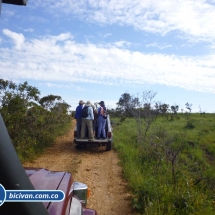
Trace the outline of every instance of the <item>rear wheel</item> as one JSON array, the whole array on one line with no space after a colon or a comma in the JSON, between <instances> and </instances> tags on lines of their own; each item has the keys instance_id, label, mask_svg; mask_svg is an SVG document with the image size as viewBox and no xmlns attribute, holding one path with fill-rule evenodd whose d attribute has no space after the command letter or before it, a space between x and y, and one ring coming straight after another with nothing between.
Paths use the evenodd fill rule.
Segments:
<instances>
[{"instance_id":1,"label":"rear wheel","mask_svg":"<svg viewBox=\"0 0 215 215\"><path fill-rule=\"evenodd\" d=\"M106 151L110 151L112 148L112 142L110 141L109 140L106 147Z\"/></svg>"}]
</instances>

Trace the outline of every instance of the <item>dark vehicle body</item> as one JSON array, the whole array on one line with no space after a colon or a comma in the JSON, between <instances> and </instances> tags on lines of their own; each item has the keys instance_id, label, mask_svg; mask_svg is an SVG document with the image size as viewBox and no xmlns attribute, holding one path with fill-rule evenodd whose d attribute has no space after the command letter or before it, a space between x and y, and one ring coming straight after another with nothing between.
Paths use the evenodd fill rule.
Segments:
<instances>
[{"instance_id":1,"label":"dark vehicle body","mask_svg":"<svg viewBox=\"0 0 215 215\"><path fill-rule=\"evenodd\" d=\"M0 13L1 11L2 2L3 3L16 5L20 5L23 6L24 5L25 6L26 5L28 0L0 0Z\"/></svg>"},{"instance_id":2,"label":"dark vehicle body","mask_svg":"<svg viewBox=\"0 0 215 215\"><path fill-rule=\"evenodd\" d=\"M0 114L0 184L7 190L17 190L17 192L23 190L60 190L64 192L65 196L64 200L59 202L4 202L4 204L0 206L0 214L3 215L72 215L97 215L96 211L91 209L86 208L88 192L88 188L87 185L79 182L74 182L72 175L68 172L58 171L50 171L46 169L42 168L23 168L14 148L2 118Z\"/></svg>"},{"instance_id":3,"label":"dark vehicle body","mask_svg":"<svg viewBox=\"0 0 215 215\"><path fill-rule=\"evenodd\" d=\"M79 149L86 145L95 145L95 144L99 146L106 146L106 150L109 151L112 149L113 135L113 131L112 122L110 120L110 115L107 115L105 130L106 134L106 138L104 140L101 136L101 139L99 139L89 140L88 134L87 131L84 139L77 138L77 126L75 127L74 132L74 142L76 149ZM96 124L95 131L95 136L97 136L97 132L98 128Z\"/></svg>"},{"instance_id":4,"label":"dark vehicle body","mask_svg":"<svg viewBox=\"0 0 215 215\"><path fill-rule=\"evenodd\" d=\"M28 0L1 0L0 1L2 1L2 3L12 4L17 5L26 5Z\"/></svg>"}]
</instances>

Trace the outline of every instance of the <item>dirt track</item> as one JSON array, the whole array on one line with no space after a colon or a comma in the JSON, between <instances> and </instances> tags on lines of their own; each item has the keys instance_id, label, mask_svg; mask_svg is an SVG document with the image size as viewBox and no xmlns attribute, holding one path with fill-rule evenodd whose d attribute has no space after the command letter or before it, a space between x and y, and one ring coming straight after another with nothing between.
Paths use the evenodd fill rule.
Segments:
<instances>
[{"instance_id":1,"label":"dirt track","mask_svg":"<svg viewBox=\"0 0 215 215\"><path fill-rule=\"evenodd\" d=\"M122 170L119 164L118 155L114 150L106 152L104 148L94 147L88 147L82 150L76 150L73 143L73 128L67 135L66 135L58 139L55 145L49 148L39 157L33 163L25 163L24 166L46 168L52 171L68 171L73 173L74 181L79 181L87 184L91 190L91 194L88 200L88 207L95 209L98 213L98 215L130 215L136 214L132 211L131 204L131 197L128 192L127 185L122 176Z\"/></svg>"}]
</instances>

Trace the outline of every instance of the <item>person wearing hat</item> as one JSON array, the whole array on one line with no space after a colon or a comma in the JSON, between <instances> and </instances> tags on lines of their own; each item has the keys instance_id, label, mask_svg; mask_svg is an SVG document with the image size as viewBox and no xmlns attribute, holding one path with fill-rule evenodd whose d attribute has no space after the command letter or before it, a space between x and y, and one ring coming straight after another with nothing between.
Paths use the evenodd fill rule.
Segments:
<instances>
[{"instance_id":1,"label":"person wearing hat","mask_svg":"<svg viewBox=\"0 0 215 215\"><path fill-rule=\"evenodd\" d=\"M97 122L98 114L97 110L94 105L92 105L94 117L93 124L93 135L95 139L96 137L96 133L95 133Z\"/></svg>"},{"instance_id":2,"label":"person wearing hat","mask_svg":"<svg viewBox=\"0 0 215 215\"><path fill-rule=\"evenodd\" d=\"M82 100L80 100L79 103L80 104L76 107L76 111L75 115L77 130L77 138L80 138L81 134L81 126L82 122L81 111L83 109L83 105L86 103Z\"/></svg>"},{"instance_id":3,"label":"person wearing hat","mask_svg":"<svg viewBox=\"0 0 215 215\"><path fill-rule=\"evenodd\" d=\"M105 139L106 139L106 134L105 130L106 120L107 109L106 109L104 101L100 101L98 104L101 106L98 109L98 120L97 118L98 129L97 138L99 139L101 138L101 134L102 134L102 138Z\"/></svg>"},{"instance_id":4,"label":"person wearing hat","mask_svg":"<svg viewBox=\"0 0 215 215\"><path fill-rule=\"evenodd\" d=\"M81 132L81 139L84 139L86 134L86 126L88 130L88 134L89 140L93 141L94 140L93 131L93 125L92 123L94 119L94 117L92 105L90 101L87 101L84 108L87 107L88 111L88 116L84 118L82 116Z\"/></svg>"}]
</instances>

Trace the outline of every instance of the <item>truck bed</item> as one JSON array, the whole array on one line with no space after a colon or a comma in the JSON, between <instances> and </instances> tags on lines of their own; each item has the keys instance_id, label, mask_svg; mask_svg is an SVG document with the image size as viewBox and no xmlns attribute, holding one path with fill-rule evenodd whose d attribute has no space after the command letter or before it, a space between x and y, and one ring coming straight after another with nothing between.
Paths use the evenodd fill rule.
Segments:
<instances>
[{"instance_id":1,"label":"truck bed","mask_svg":"<svg viewBox=\"0 0 215 215\"><path fill-rule=\"evenodd\" d=\"M107 118L105 132L106 130L106 137L104 140L102 137L99 139L94 138L93 140L89 140L89 138L87 133L87 131L84 139L78 138L77 137L77 127L75 127L74 132L74 144L76 145L76 149L79 149L83 147L84 145L89 144L93 145L94 144L102 145L106 145L108 151L111 150L112 146L113 132L112 126L110 121L110 117L108 114ZM95 132L95 136L97 137L97 133L98 127L96 126Z\"/></svg>"}]
</instances>

